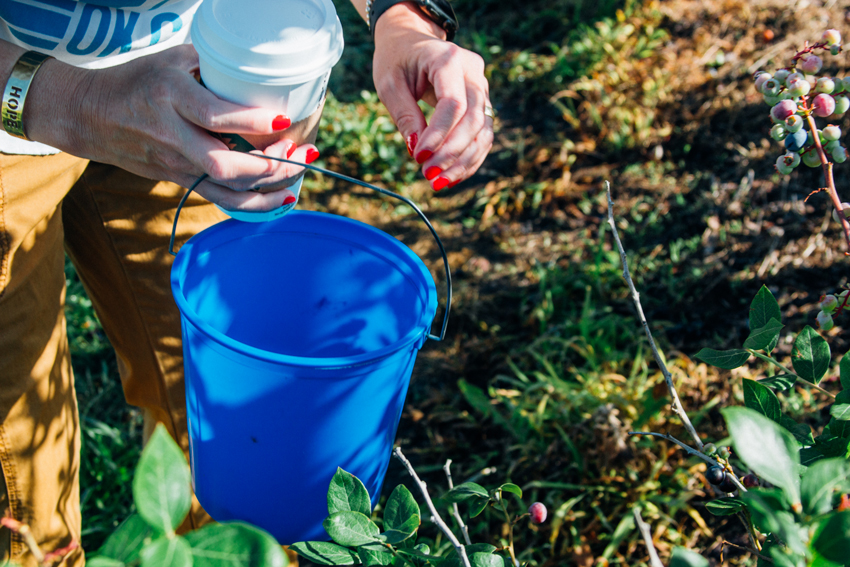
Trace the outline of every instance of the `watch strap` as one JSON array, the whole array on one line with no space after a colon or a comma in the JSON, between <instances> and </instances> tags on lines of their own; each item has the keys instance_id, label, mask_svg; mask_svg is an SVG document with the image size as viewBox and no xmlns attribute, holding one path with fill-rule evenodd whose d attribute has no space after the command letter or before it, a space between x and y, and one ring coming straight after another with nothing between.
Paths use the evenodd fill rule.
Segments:
<instances>
[{"instance_id":1,"label":"watch strap","mask_svg":"<svg viewBox=\"0 0 850 567\"><path fill-rule=\"evenodd\" d=\"M374 41L375 25L381 15L394 5L408 1L412 1L420 8L424 15L440 26L447 34L447 41L453 41L458 28L458 24L457 19L451 6L447 0L371 0L371 2L367 2L367 14L371 33Z\"/></svg>"}]
</instances>

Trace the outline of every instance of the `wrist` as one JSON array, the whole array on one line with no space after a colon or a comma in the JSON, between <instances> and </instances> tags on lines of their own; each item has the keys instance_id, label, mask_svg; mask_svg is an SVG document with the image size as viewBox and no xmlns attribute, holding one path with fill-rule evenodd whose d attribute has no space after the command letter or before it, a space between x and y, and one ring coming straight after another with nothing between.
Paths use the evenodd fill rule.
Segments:
<instances>
[{"instance_id":1,"label":"wrist","mask_svg":"<svg viewBox=\"0 0 850 567\"><path fill-rule=\"evenodd\" d=\"M414 2L409 1L396 4L387 9L378 19L375 23L374 35L376 46L380 38L389 34L396 30L414 31L445 40L447 36L446 32L438 24L427 17Z\"/></svg>"}]
</instances>

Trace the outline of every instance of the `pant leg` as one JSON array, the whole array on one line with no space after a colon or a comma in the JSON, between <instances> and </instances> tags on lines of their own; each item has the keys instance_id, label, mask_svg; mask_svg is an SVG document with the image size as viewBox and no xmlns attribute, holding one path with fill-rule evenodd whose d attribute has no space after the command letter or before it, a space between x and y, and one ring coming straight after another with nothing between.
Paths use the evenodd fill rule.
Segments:
<instances>
[{"instance_id":1,"label":"pant leg","mask_svg":"<svg viewBox=\"0 0 850 567\"><path fill-rule=\"evenodd\" d=\"M66 248L91 299L105 331L115 350L126 399L130 404L143 408L145 415L146 433L150 434L155 423L163 423L188 455L188 438L183 375L180 318L170 287L170 271L173 257L167 252L177 203L186 190L174 184L142 178L112 166L92 162L64 201L63 208ZM175 248L194 234L227 217L203 198L192 194L181 212ZM192 512L181 529L197 528L210 518L194 500Z\"/></svg>"},{"instance_id":2,"label":"pant leg","mask_svg":"<svg viewBox=\"0 0 850 567\"><path fill-rule=\"evenodd\" d=\"M0 156L0 466L0 515L8 508L14 518L30 525L33 534L43 550L51 551L80 540L79 471L80 432L64 315L65 281L61 200L86 168L87 161L64 154L51 156ZM22 538L0 528L0 561L11 559L27 567L35 567L35 557L27 551ZM76 549L61 565L83 565L83 550Z\"/></svg>"}]
</instances>

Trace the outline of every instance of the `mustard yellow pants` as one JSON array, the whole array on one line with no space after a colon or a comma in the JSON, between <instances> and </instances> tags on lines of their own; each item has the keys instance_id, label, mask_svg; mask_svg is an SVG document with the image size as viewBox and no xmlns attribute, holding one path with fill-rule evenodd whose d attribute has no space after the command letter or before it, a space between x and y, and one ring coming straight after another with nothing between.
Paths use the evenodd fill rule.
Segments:
<instances>
[{"instance_id":1,"label":"mustard yellow pants","mask_svg":"<svg viewBox=\"0 0 850 567\"><path fill-rule=\"evenodd\" d=\"M73 261L117 355L126 401L144 409L148 431L161 422L186 450L187 440L179 313L171 295L169 279L172 258L167 249L177 203L186 190L171 183L157 182L132 175L118 168L62 154L47 156L0 156L0 466L0 515L8 508L15 519L27 523L43 550L50 551L80 540L79 468L80 428L66 333L64 259L66 250ZM178 244L223 218L222 212L193 194L182 211L178 228ZM36 564L20 537L5 529L0 530L0 565L6 558L30 567ZM196 503L185 528L196 527L209 519ZM83 551L77 549L61 565L83 565Z\"/></svg>"}]
</instances>

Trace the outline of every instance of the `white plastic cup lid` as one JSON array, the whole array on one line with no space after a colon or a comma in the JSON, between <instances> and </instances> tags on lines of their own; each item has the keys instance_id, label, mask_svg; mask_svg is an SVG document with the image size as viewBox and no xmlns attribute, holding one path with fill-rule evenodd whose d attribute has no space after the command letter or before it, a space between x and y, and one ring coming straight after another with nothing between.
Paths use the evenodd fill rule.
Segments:
<instances>
[{"instance_id":1,"label":"white plastic cup lid","mask_svg":"<svg viewBox=\"0 0 850 567\"><path fill-rule=\"evenodd\" d=\"M323 75L338 62L342 54L344 43L341 25L331 0L204 0L193 21L191 32L192 41L201 57L220 71L235 78L260 84L292 85L307 82Z\"/></svg>"}]
</instances>

